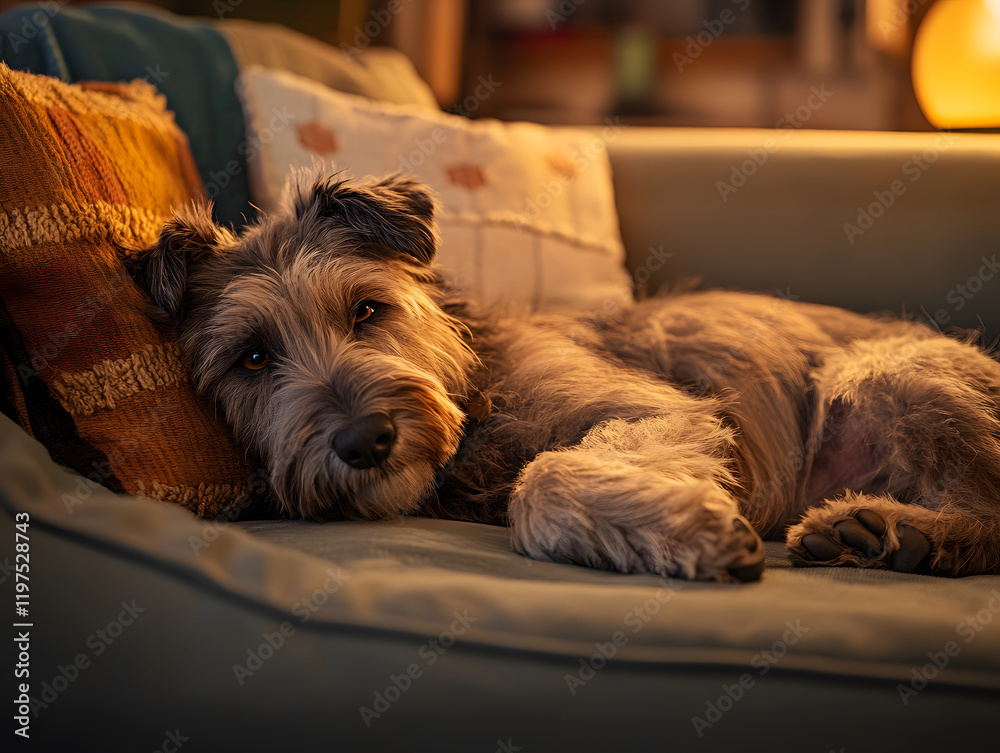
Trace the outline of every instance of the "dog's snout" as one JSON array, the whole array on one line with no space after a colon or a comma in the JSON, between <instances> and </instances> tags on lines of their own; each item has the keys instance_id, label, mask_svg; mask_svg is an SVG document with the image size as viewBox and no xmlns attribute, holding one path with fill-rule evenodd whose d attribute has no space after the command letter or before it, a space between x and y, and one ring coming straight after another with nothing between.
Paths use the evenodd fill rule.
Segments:
<instances>
[{"instance_id":1,"label":"dog's snout","mask_svg":"<svg viewBox=\"0 0 1000 753\"><path fill-rule=\"evenodd\" d=\"M390 417L384 413L375 413L360 418L336 435L333 441L335 452L342 461L352 467L360 469L370 468L381 464L390 454L396 435L395 428Z\"/></svg>"}]
</instances>

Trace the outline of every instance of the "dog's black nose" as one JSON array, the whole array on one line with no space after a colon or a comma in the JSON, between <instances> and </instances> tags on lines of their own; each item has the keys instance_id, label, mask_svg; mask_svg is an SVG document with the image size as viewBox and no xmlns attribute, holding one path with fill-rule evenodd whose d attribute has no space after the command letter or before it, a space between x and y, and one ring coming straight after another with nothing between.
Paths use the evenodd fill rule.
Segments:
<instances>
[{"instance_id":1,"label":"dog's black nose","mask_svg":"<svg viewBox=\"0 0 1000 753\"><path fill-rule=\"evenodd\" d=\"M349 466L360 469L370 468L381 464L390 454L396 435L395 428L389 416L384 413L374 413L357 419L348 427L335 436L333 442L335 451L339 458Z\"/></svg>"}]
</instances>

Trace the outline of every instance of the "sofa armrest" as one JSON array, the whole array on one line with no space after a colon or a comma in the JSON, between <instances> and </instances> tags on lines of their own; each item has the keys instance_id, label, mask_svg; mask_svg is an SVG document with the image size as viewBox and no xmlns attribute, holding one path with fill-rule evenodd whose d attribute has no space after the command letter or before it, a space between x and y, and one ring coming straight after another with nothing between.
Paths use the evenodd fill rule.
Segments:
<instances>
[{"instance_id":1,"label":"sofa armrest","mask_svg":"<svg viewBox=\"0 0 1000 753\"><path fill-rule=\"evenodd\" d=\"M623 235L632 272L651 292L664 283L697 276L705 285L775 292L863 311L926 312L940 326L977 327L980 317L990 333L1000 330L1000 269L996 259L1000 229L996 182L1000 173L1000 134L837 132L799 130L627 128L608 142Z\"/></svg>"}]
</instances>

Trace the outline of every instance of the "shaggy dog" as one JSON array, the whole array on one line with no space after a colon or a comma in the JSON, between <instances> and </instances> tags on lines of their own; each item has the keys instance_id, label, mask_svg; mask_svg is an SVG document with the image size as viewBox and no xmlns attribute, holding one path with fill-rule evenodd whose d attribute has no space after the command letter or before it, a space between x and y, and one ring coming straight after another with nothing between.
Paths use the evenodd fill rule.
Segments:
<instances>
[{"instance_id":1,"label":"shaggy dog","mask_svg":"<svg viewBox=\"0 0 1000 753\"><path fill-rule=\"evenodd\" d=\"M288 513L307 518L381 518L417 514L509 525L515 549L531 557L627 572L651 572L694 579L749 580L760 577L765 553L759 537L785 536L797 564L853 566L957 576L1000 571L1000 365L973 346L941 336L913 322L863 316L834 308L729 292L695 292L648 299L606 318L558 316L517 317L474 308L435 269L436 234L433 199L421 185L399 175L366 184L333 177L290 188L286 208L236 234L214 224L205 205L182 210L164 229L157 244L134 258L132 272L166 321L175 325L196 392L219 409L239 441L267 470L272 492Z\"/></svg>"}]
</instances>

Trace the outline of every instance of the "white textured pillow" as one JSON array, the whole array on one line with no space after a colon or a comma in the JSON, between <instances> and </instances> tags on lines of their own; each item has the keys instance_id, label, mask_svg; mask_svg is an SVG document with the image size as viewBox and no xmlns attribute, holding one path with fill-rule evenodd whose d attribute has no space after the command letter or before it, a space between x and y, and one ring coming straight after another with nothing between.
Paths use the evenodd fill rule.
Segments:
<instances>
[{"instance_id":1,"label":"white textured pillow","mask_svg":"<svg viewBox=\"0 0 1000 753\"><path fill-rule=\"evenodd\" d=\"M252 67L242 73L239 84L248 126L248 165L255 202L264 210L275 209L290 170L313 165L318 155L354 177L383 176L396 170L414 174L438 192L442 210L438 216L442 240L438 263L475 299L483 303L514 302L532 310L597 309L627 305L631 300L605 142L601 135L574 129L555 129L533 124L468 119L409 106L377 102L336 91L286 72Z\"/></svg>"}]
</instances>

